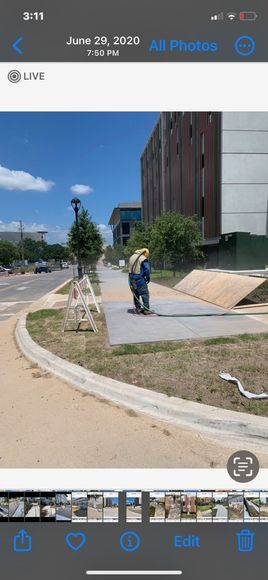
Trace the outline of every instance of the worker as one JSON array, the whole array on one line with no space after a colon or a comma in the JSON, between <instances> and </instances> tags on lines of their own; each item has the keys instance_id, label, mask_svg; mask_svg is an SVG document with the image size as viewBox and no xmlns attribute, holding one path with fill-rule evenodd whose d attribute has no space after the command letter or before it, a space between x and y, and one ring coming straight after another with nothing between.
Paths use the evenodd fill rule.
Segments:
<instances>
[{"instance_id":1,"label":"worker","mask_svg":"<svg viewBox=\"0 0 268 580\"><path fill-rule=\"evenodd\" d=\"M149 300L149 294L148 285L150 281L150 274L149 251L146 247L142 249L134 251L136 252L129 258L129 283L133 294L134 304L134 309L136 314L145 314L143 315L154 314L150 311Z\"/></svg>"}]
</instances>

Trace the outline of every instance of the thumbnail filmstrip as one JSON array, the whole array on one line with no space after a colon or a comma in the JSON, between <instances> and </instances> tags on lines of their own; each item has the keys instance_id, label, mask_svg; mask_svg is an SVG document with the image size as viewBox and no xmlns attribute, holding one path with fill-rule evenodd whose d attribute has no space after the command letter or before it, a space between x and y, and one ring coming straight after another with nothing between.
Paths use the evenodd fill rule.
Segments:
<instances>
[{"instance_id":1,"label":"thumbnail filmstrip","mask_svg":"<svg viewBox=\"0 0 268 580\"><path fill-rule=\"evenodd\" d=\"M116 491L84 490L82 491L28 491L24 492L8 491L0 491L0 523L9 522L31 522L114 523L119 522L119 506L124 507L126 522L134 522L141 523L143 519L143 507L146 501L145 509L151 523L192 523L217 523L268 522L268 491L262 490L218 490L212 491L172 490L143 492L139 491L132 491L122 492Z\"/></svg>"}]
</instances>

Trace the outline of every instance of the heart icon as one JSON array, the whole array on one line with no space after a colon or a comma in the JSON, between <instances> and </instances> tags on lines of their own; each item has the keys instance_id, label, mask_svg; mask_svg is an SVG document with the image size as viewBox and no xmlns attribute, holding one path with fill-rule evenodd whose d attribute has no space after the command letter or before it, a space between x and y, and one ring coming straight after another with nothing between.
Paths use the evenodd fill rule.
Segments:
<instances>
[{"instance_id":1,"label":"heart icon","mask_svg":"<svg viewBox=\"0 0 268 580\"><path fill-rule=\"evenodd\" d=\"M70 548L74 551L78 551L85 545L86 541L86 537L84 533L83 532L73 533L75 532L71 532L66 535L66 542L69 548Z\"/></svg>"}]
</instances>

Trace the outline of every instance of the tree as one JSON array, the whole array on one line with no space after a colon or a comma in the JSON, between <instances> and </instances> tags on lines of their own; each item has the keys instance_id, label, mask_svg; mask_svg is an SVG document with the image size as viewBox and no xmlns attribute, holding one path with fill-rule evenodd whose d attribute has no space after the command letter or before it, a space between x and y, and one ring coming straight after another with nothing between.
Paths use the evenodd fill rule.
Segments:
<instances>
[{"instance_id":1,"label":"tree","mask_svg":"<svg viewBox=\"0 0 268 580\"><path fill-rule=\"evenodd\" d=\"M81 257L82 264L84 268L88 266L95 268L96 264L103 252L103 239L95 223L94 223L89 215L88 210L82 207L82 208L78 215L79 225L79 234ZM77 256L77 232L76 221L72 225L68 234L68 249L69 253L72 253Z\"/></svg>"},{"instance_id":2,"label":"tree","mask_svg":"<svg viewBox=\"0 0 268 580\"><path fill-rule=\"evenodd\" d=\"M176 270L189 267L190 263L203 257L203 253L200 248L202 239L198 222L196 218L184 216L176 212L168 212L158 217L151 228L150 243L151 254L154 261L158 261L172 268L175 276Z\"/></svg>"},{"instance_id":3,"label":"tree","mask_svg":"<svg viewBox=\"0 0 268 580\"><path fill-rule=\"evenodd\" d=\"M47 245L46 242L38 241L34 240L30 238L26 238L23 240L24 252L24 258L29 261L28 262L32 263L37 261L40 258L44 258L43 252Z\"/></svg>"},{"instance_id":4,"label":"tree","mask_svg":"<svg viewBox=\"0 0 268 580\"><path fill-rule=\"evenodd\" d=\"M58 243L54 244L46 244L44 248L43 257L47 260L49 260L54 259L55 261L64 260L68 259L69 255L68 248Z\"/></svg>"},{"instance_id":5,"label":"tree","mask_svg":"<svg viewBox=\"0 0 268 580\"><path fill-rule=\"evenodd\" d=\"M150 244L151 232L152 226L146 226L142 221L136 224L132 234L127 243L124 250L125 255L128 259L137 249L141 249L145 247L150 249Z\"/></svg>"},{"instance_id":6,"label":"tree","mask_svg":"<svg viewBox=\"0 0 268 580\"><path fill-rule=\"evenodd\" d=\"M119 244L116 244L113 246L110 245L106 247L105 252L105 258L106 262L117 265L119 264L119 260L124 259L125 259L124 248L124 247Z\"/></svg>"},{"instance_id":7,"label":"tree","mask_svg":"<svg viewBox=\"0 0 268 580\"><path fill-rule=\"evenodd\" d=\"M19 251L17 247L11 242L3 240L0 240L0 264L3 265L7 265L11 264L14 260L19 259Z\"/></svg>"}]
</instances>

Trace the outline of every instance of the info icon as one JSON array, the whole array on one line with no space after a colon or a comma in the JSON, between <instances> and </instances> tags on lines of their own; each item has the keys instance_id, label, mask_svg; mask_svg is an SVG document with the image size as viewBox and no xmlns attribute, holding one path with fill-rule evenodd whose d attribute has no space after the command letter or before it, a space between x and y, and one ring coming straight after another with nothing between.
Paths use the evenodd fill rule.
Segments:
<instances>
[{"instance_id":1,"label":"info icon","mask_svg":"<svg viewBox=\"0 0 268 580\"><path fill-rule=\"evenodd\" d=\"M245 450L241 450L231 455L228 461L227 465L227 469L228 473L232 479L238 482L245 483L249 482L256 478L258 474L260 466L257 457L252 453Z\"/></svg>"},{"instance_id":2,"label":"info icon","mask_svg":"<svg viewBox=\"0 0 268 580\"><path fill-rule=\"evenodd\" d=\"M128 532L123 533L120 538L120 546L123 551L128 552L134 552L139 549L141 542L140 537L136 532L130 531L126 531Z\"/></svg>"}]
</instances>

